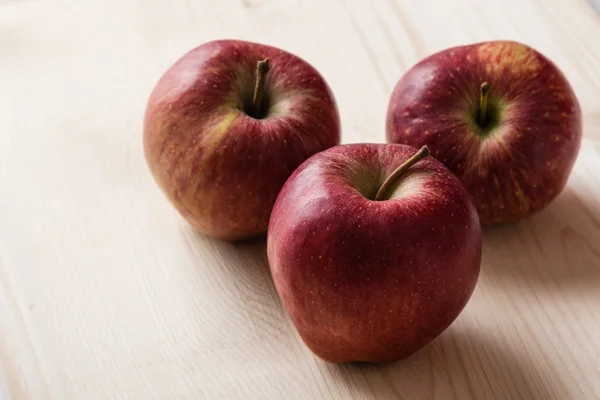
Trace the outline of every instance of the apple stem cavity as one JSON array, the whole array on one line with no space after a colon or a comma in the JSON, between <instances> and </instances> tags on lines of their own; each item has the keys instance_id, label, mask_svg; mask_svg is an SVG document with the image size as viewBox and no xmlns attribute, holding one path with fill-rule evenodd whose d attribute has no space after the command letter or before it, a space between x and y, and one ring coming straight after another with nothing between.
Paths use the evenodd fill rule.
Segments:
<instances>
[{"instance_id":1,"label":"apple stem cavity","mask_svg":"<svg viewBox=\"0 0 600 400\"><path fill-rule=\"evenodd\" d=\"M374 200L377 201L381 201L387 192L390 186L402 175L410 168L422 159L430 155L430 149L426 146L424 146L411 157L399 166L387 177L377 193Z\"/></svg>"},{"instance_id":2,"label":"apple stem cavity","mask_svg":"<svg viewBox=\"0 0 600 400\"><path fill-rule=\"evenodd\" d=\"M486 126L488 119L488 94L490 86L489 82L483 82L480 87L479 115L478 116L479 122L481 126Z\"/></svg>"},{"instance_id":3,"label":"apple stem cavity","mask_svg":"<svg viewBox=\"0 0 600 400\"><path fill-rule=\"evenodd\" d=\"M257 62L256 75L256 80L252 102L252 108L255 115L261 115L263 110L263 101L265 89L266 76L270 69L269 57Z\"/></svg>"}]
</instances>

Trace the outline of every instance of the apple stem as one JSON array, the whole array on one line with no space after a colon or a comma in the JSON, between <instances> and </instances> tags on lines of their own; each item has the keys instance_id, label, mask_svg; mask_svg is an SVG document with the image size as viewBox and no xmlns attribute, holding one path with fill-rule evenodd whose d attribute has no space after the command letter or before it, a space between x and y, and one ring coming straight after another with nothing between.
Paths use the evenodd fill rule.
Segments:
<instances>
[{"instance_id":1,"label":"apple stem","mask_svg":"<svg viewBox=\"0 0 600 400\"><path fill-rule=\"evenodd\" d=\"M252 103L253 108L257 114L260 114L261 107L264 94L264 88L267 74L270 69L269 58L265 59L257 63L256 74L256 80Z\"/></svg>"},{"instance_id":2,"label":"apple stem","mask_svg":"<svg viewBox=\"0 0 600 400\"><path fill-rule=\"evenodd\" d=\"M388 176L380 188L375 197L374 201L380 201L386 193L390 186L403 174L410 168L419 161L424 158L430 155L430 149L426 146L424 146L411 157L399 166Z\"/></svg>"},{"instance_id":3,"label":"apple stem","mask_svg":"<svg viewBox=\"0 0 600 400\"><path fill-rule=\"evenodd\" d=\"M479 114L479 123L484 126L486 125L487 121L487 115L488 97L488 93L490 86L489 82L483 82L480 87L480 91Z\"/></svg>"}]
</instances>

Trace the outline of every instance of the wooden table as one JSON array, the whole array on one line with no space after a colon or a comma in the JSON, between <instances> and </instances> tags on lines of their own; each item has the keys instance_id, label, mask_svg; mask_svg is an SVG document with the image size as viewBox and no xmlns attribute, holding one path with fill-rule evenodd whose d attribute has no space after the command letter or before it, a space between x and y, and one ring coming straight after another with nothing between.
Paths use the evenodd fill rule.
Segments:
<instances>
[{"instance_id":1,"label":"wooden table","mask_svg":"<svg viewBox=\"0 0 600 400\"><path fill-rule=\"evenodd\" d=\"M0 398L48 400L151 399L368 399L600 399L600 25L600 17L584 0L372 0L234 0L116 0L68 2L1 0L0 5L0 371ZM195 234L166 201L150 177L141 149L141 122L147 96L159 76L182 53L207 40L227 37L258 41L282 47L305 58L322 72L336 94L343 122L343 142L383 142L385 112L390 91L401 74L422 57L446 47L482 40L506 38L522 41L539 49L559 65L575 88L585 114L585 139L566 191L544 212L510 227L486 229L481 279L470 303L452 327L426 348L402 362L378 366L332 365L316 359L302 343L280 303L269 274L264 244L230 245Z\"/></svg>"}]
</instances>

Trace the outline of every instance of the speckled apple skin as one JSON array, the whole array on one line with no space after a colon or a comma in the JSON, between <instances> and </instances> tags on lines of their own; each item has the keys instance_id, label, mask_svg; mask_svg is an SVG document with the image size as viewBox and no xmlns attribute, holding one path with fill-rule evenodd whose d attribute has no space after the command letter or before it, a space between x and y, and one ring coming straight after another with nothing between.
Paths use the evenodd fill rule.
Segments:
<instances>
[{"instance_id":1,"label":"speckled apple skin","mask_svg":"<svg viewBox=\"0 0 600 400\"><path fill-rule=\"evenodd\" d=\"M190 224L203 234L234 242L264 235L277 194L293 170L310 156L340 142L340 121L334 96L324 79L315 68L301 58L271 46L236 40L220 40L206 43L188 52L164 73L150 95L145 115L143 141L145 157L153 177L168 199ZM271 105L268 115L262 119L252 118L244 112L244 99L252 99L257 62L269 57L271 68L266 79L266 93Z\"/></svg>"},{"instance_id":2,"label":"speckled apple skin","mask_svg":"<svg viewBox=\"0 0 600 400\"><path fill-rule=\"evenodd\" d=\"M387 141L393 143L401 143L419 147L426 144L434 156L458 176L470 193L478 210L482 223L489 224L518 220L542 210L550 204L564 189L579 151L582 137L582 121L579 103L567 79L551 61L533 48L515 41L491 41L450 48L427 57L414 66L399 80L392 93L387 114ZM503 105L504 109L497 128L487 136L480 135L470 114L478 105L480 84L485 81L490 83L489 102Z\"/></svg>"},{"instance_id":3,"label":"speckled apple skin","mask_svg":"<svg viewBox=\"0 0 600 400\"><path fill-rule=\"evenodd\" d=\"M370 200L389 174L418 150L409 146L388 144L346 144L326 150L310 158L299 167L285 184L277 200L271 217L267 241L268 259L277 291L302 339L317 356L331 362L388 362L401 359L421 348L443 332L460 314L474 291L480 270L482 240L481 227L476 210L468 194L458 179L433 157L424 158L408 170L394 185L385 201Z\"/></svg>"}]
</instances>

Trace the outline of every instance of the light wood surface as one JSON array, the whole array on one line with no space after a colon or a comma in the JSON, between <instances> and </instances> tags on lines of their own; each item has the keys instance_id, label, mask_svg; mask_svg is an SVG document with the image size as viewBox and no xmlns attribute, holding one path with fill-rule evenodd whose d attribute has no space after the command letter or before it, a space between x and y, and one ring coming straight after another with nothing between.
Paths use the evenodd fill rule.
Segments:
<instances>
[{"instance_id":1,"label":"light wood surface","mask_svg":"<svg viewBox=\"0 0 600 400\"><path fill-rule=\"evenodd\" d=\"M57 2L36 0L0 0L0 377L0 398L23 400L170 399L600 399L600 18L584 0L370 0L226 0L119 0ZM191 230L166 201L150 177L141 152L141 122L147 96L160 75L180 54L205 41L218 38L238 38L273 44L304 57L322 72L334 90L343 120L343 142L383 142L385 113L389 94L400 75L423 56L450 46L488 39L517 39L537 48L559 64L575 88L585 115L585 140L567 189L546 211L516 225L486 230L481 278L471 301L452 327L426 348L402 362L379 366L331 365L316 359L302 343L280 303L271 280L263 243L232 245L202 237Z\"/></svg>"}]
</instances>

